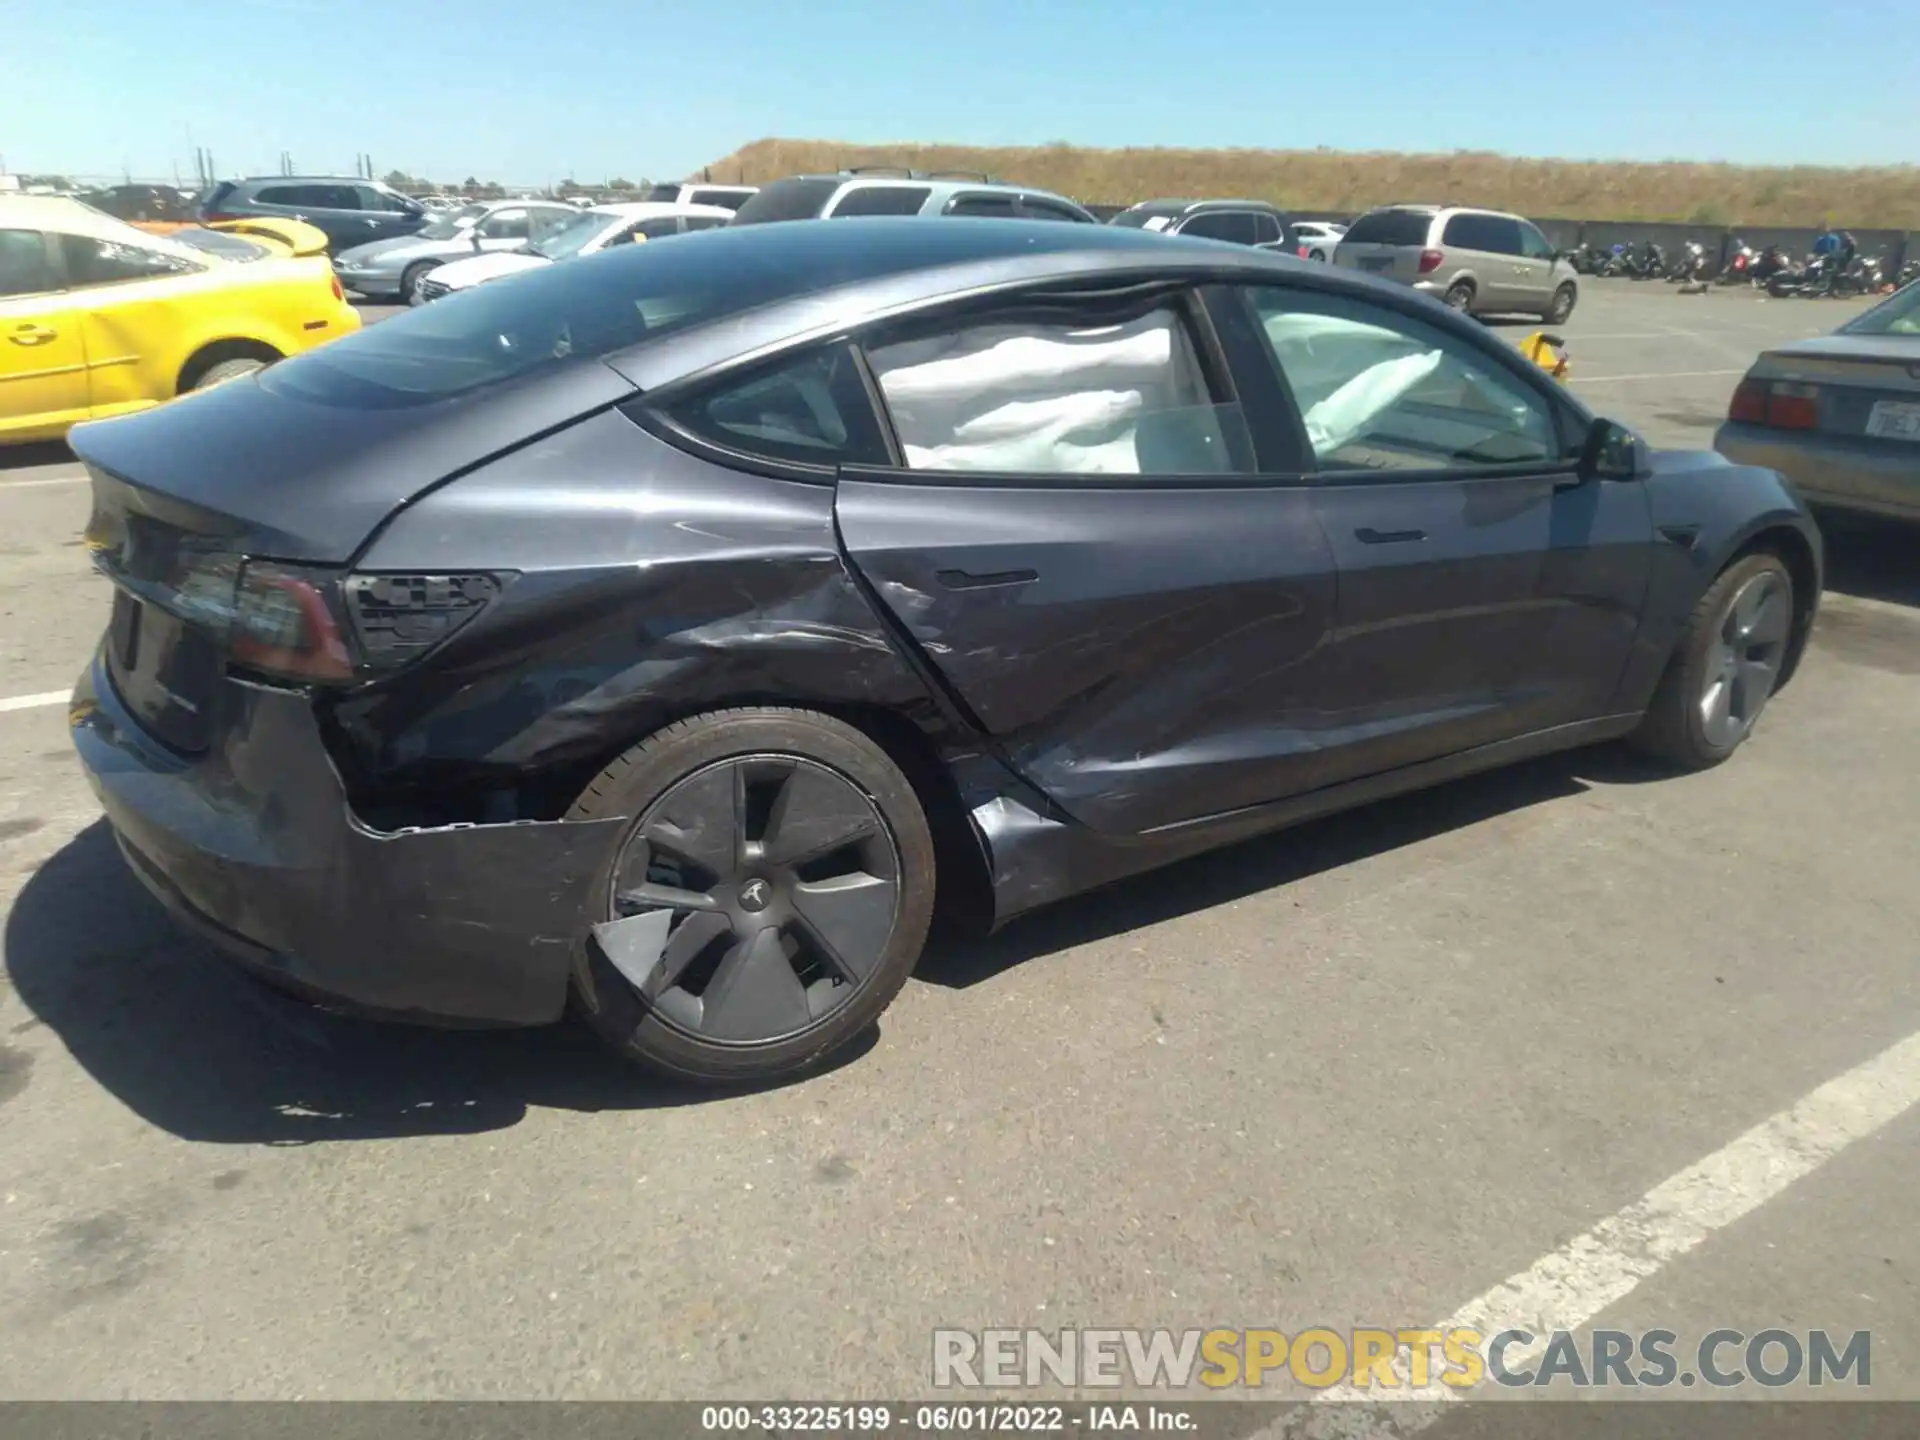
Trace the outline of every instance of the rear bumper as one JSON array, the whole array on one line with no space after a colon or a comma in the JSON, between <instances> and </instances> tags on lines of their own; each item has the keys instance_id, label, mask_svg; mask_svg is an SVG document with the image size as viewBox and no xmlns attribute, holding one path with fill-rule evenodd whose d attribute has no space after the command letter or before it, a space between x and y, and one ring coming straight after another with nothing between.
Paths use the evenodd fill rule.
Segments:
<instances>
[{"instance_id":1,"label":"rear bumper","mask_svg":"<svg viewBox=\"0 0 1920 1440\"><path fill-rule=\"evenodd\" d=\"M388 1017L438 1023L539 1024L556 1018L564 1006L574 946L592 877L624 822L522 822L386 832L370 831L353 816L323 743L310 701L300 694L228 678L216 698L221 744L199 757L183 757L157 744L120 703L98 655L72 695L70 725L83 766L135 875L198 935L274 982L321 1002Z\"/></svg>"},{"instance_id":2,"label":"rear bumper","mask_svg":"<svg viewBox=\"0 0 1920 1440\"><path fill-rule=\"evenodd\" d=\"M1908 453L1888 451L1889 442L1779 430L1728 421L1715 433L1714 448L1729 460L1773 469L1786 477L1809 503L1909 519L1920 519L1920 445L1907 446Z\"/></svg>"}]
</instances>

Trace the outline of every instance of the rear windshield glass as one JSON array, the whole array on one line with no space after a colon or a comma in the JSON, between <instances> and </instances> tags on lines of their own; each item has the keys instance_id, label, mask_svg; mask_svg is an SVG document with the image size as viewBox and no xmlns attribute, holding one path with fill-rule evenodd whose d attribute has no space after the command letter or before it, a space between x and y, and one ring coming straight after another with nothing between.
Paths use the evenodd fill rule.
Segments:
<instances>
[{"instance_id":1,"label":"rear windshield glass","mask_svg":"<svg viewBox=\"0 0 1920 1440\"><path fill-rule=\"evenodd\" d=\"M1895 335L1920 337L1920 282L1910 283L1891 297L1840 327L1842 333L1858 335ZM1915 356L1920 360L1920 347L1916 347Z\"/></svg>"},{"instance_id":2,"label":"rear windshield glass","mask_svg":"<svg viewBox=\"0 0 1920 1440\"><path fill-rule=\"evenodd\" d=\"M1133 208L1121 212L1111 217L1106 223L1113 225L1134 228L1142 228L1148 225L1149 220L1158 219L1164 223L1167 217L1166 212L1144 208Z\"/></svg>"},{"instance_id":3,"label":"rear windshield glass","mask_svg":"<svg viewBox=\"0 0 1920 1440\"><path fill-rule=\"evenodd\" d=\"M724 226L696 234L618 247L461 290L273 366L261 375L264 388L324 404L383 409L430 403L586 359L607 356L648 340L814 290L925 264L921 247L901 244L884 254L843 245L807 264L793 264L793 247L766 244L764 233Z\"/></svg>"},{"instance_id":4,"label":"rear windshield glass","mask_svg":"<svg viewBox=\"0 0 1920 1440\"><path fill-rule=\"evenodd\" d=\"M741 225L765 222L816 218L832 195L839 189L841 181L831 178L795 178L776 182L763 188L745 202L736 213L732 224Z\"/></svg>"},{"instance_id":5,"label":"rear windshield glass","mask_svg":"<svg viewBox=\"0 0 1920 1440\"><path fill-rule=\"evenodd\" d=\"M1346 242L1418 247L1424 246L1432 219L1431 215L1424 212L1397 210L1379 210L1360 216L1342 238Z\"/></svg>"},{"instance_id":6,"label":"rear windshield glass","mask_svg":"<svg viewBox=\"0 0 1920 1440\"><path fill-rule=\"evenodd\" d=\"M169 239L230 261L247 262L269 257L276 252L270 247L228 232L215 231L197 227L187 227L171 233Z\"/></svg>"}]
</instances>

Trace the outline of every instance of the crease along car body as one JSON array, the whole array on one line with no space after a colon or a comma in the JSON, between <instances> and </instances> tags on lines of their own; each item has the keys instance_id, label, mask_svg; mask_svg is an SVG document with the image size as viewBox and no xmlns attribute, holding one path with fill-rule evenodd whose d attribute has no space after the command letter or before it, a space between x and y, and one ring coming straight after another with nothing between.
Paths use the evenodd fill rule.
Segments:
<instances>
[{"instance_id":1,"label":"crease along car body","mask_svg":"<svg viewBox=\"0 0 1920 1440\"><path fill-rule=\"evenodd\" d=\"M422 1019L533 1024L556 1018L569 995L616 1050L674 1075L716 1081L797 1074L873 1023L913 968L937 906L978 927L1243 836L1526 756L1625 735L1677 764L1703 768L1731 755L1795 665L1821 589L1819 534L1780 477L1705 454L1655 453L1478 326L1407 290L1288 257L1101 226L884 220L723 228L579 259L450 296L346 342L156 412L75 433L96 488L90 546L117 590L108 631L74 698L74 741L134 871L191 924L262 975L331 1004Z\"/></svg>"}]
</instances>

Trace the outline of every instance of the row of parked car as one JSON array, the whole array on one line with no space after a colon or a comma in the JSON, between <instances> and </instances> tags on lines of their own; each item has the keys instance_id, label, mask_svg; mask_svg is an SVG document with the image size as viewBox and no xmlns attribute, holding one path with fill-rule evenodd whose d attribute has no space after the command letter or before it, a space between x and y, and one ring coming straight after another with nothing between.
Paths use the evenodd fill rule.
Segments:
<instances>
[{"instance_id":1,"label":"row of parked car","mask_svg":"<svg viewBox=\"0 0 1920 1440\"><path fill-rule=\"evenodd\" d=\"M473 202L442 210L367 178L277 176L220 182L199 194L188 213L126 221L70 197L0 196L0 302L15 342L0 351L0 440L49 438L80 420L147 407L199 386L229 379L359 327L344 294L417 304L503 277L614 247L722 226L869 216L1008 218L1091 225L1103 222L1069 197L976 174L870 167L785 178L763 187L693 182L653 186L632 202L592 205L525 197ZM1110 216L1107 225L1277 250L1406 282L1465 312L1532 312L1560 324L1574 309L1578 277L1535 227L1519 217L1463 208L1399 206L1369 211L1350 226L1295 219L1273 204L1243 199L1149 200ZM141 338L138 364L121 364L104 338L90 349L86 333L101 326Z\"/></svg>"},{"instance_id":2,"label":"row of parked car","mask_svg":"<svg viewBox=\"0 0 1920 1440\"><path fill-rule=\"evenodd\" d=\"M888 215L1100 223L1085 207L1067 197L969 172L928 172L864 166L828 174L792 176L763 187L688 184L656 187L640 201L580 207L569 202L519 199L471 203L406 229L380 215L340 216L296 204L306 184L273 181L248 194L239 186L214 207L225 218L244 202L257 211L283 211L359 241L337 253L342 282L364 297L418 303L520 270L628 243L727 224ZM1285 251L1402 281L1468 313L1534 313L1553 324L1565 323L1578 300L1578 274L1537 227L1522 217L1467 207L1395 206L1371 210L1351 226L1293 218L1274 204L1245 199L1158 199L1134 205L1109 218L1108 224Z\"/></svg>"}]
</instances>

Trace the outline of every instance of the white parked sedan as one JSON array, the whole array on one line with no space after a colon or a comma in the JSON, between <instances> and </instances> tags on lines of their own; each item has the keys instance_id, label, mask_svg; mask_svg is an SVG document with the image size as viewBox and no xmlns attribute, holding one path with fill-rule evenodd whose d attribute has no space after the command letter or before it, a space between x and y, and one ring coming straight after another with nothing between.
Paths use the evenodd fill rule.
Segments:
<instances>
[{"instance_id":1,"label":"white parked sedan","mask_svg":"<svg viewBox=\"0 0 1920 1440\"><path fill-rule=\"evenodd\" d=\"M1335 248L1348 229L1345 225L1331 222L1297 221L1292 224L1290 236L1300 257L1324 262L1330 260Z\"/></svg>"},{"instance_id":2,"label":"white parked sedan","mask_svg":"<svg viewBox=\"0 0 1920 1440\"><path fill-rule=\"evenodd\" d=\"M597 205L581 212L572 222L542 239L511 251L479 255L443 265L420 282L419 294L425 302L498 278L620 245L725 225L733 219L733 212L720 206L645 202Z\"/></svg>"}]
</instances>

